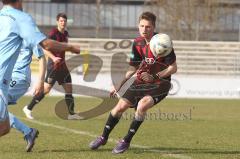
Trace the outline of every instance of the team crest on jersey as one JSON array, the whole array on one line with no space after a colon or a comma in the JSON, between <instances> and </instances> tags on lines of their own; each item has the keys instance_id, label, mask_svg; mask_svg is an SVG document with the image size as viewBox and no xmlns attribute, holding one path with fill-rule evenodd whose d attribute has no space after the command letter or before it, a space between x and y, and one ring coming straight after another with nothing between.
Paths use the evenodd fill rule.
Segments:
<instances>
[{"instance_id":1,"label":"team crest on jersey","mask_svg":"<svg viewBox=\"0 0 240 159\"><path fill-rule=\"evenodd\" d=\"M145 57L145 62L148 64L154 64L155 63L155 59L153 58L149 58Z\"/></svg>"}]
</instances>

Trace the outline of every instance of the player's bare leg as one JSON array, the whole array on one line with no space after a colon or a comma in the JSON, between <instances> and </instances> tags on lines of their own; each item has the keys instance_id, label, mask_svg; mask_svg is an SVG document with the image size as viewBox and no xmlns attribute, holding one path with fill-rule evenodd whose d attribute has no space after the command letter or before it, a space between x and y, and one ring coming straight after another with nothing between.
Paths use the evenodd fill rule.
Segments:
<instances>
[{"instance_id":1,"label":"player's bare leg","mask_svg":"<svg viewBox=\"0 0 240 159\"><path fill-rule=\"evenodd\" d=\"M8 111L6 104L6 101L4 100L4 96L1 95L2 94L0 89L0 94L1 92L0 96L0 137L7 134L8 132L9 134L10 129L10 125Z\"/></svg>"},{"instance_id":2,"label":"player's bare leg","mask_svg":"<svg viewBox=\"0 0 240 159\"><path fill-rule=\"evenodd\" d=\"M146 96L142 98L138 103L137 110L136 108L135 116L131 124L127 134L126 135L123 139L119 141L115 148L113 149L112 153L116 154L121 153L122 153L128 149L130 145L130 143L133 137L136 133L138 129L143 122L145 117L145 115L148 109L152 107L154 105L154 101L152 97L150 96Z\"/></svg>"},{"instance_id":3,"label":"player's bare leg","mask_svg":"<svg viewBox=\"0 0 240 159\"><path fill-rule=\"evenodd\" d=\"M5 120L0 122L0 137L6 135L8 132L9 134L10 129L9 118L5 119Z\"/></svg>"},{"instance_id":4,"label":"player's bare leg","mask_svg":"<svg viewBox=\"0 0 240 159\"><path fill-rule=\"evenodd\" d=\"M93 150L98 149L101 145L105 145L108 139L109 135L115 126L116 126L120 119L122 115L122 113L126 111L132 104L128 101L124 99L120 99L116 106L114 107L109 115L108 119L105 125L102 135L100 136L89 144L89 147Z\"/></svg>"}]
</instances>

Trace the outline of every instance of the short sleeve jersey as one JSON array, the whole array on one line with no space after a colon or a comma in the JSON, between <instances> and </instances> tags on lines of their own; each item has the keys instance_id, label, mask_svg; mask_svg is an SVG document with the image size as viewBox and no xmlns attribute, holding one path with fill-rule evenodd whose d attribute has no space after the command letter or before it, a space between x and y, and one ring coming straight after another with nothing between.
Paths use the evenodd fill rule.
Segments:
<instances>
[{"instance_id":1,"label":"short sleeve jersey","mask_svg":"<svg viewBox=\"0 0 240 159\"><path fill-rule=\"evenodd\" d=\"M31 73L30 64L32 60L32 55L34 54L35 57L39 58L43 56L44 56L43 50L42 50L41 46L38 45L33 47L27 45L25 41L24 41L20 50L19 56L14 67L12 74L12 79L16 79L15 78L19 79L24 80L30 83L31 81Z\"/></svg>"},{"instance_id":2,"label":"short sleeve jersey","mask_svg":"<svg viewBox=\"0 0 240 159\"><path fill-rule=\"evenodd\" d=\"M130 55L130 60L129 64L132 66L139 66L138 71L136 72L140 73L144 71L148 71L147 72L156 74L158 72L166 68L170 65L174 63L176 60L176 56L173 48L172 52L170 54L164 57L160 57L156 59L153 55L149 47L149 46L143 37L137 37L134 41L132 47L132 51ZM170 77L167 77L167 79L170 79Z\"/></svg>"},{"instance_id":3,"label":"short sleeve jersey","mask_svg":"<svg viewBox=\"0 0 240 159\"><path fill-rule=\"evenodd\" d=\"M53 28L49 33L48 37L53 40L55 40L59 42L63 42L67 43L68 41L68 39L69 35L67 31L65 29L64 33L61 33L57 28ZM59 70L68 68L67 67L65 61L65 53L64 51L62 52L51 52L55 55L54 56L61 58L61 62L59 64L55 65L54 64L52 60L52 59L49 58L48 61L48 68L53 68Z\"/></svg>"},{"instance_id":4,"label":"short sleeve jersey","mask_svg":"<svg viewBox=\"0 0 240 159\"><path fill-rule=\"evenodd\" d=\"M9 6L5 6L1 9L0 14L0 23L1 21L0 30L0 58L1 56L0 65L0 89L8 90L8 86L11 78L13 68L16 61L18 57L23 40L24 39L29 46L33 47L37 45L46 38L46 36L40 32L31 16L28 14L22 11L15 9Z\"/></svg>"}]
</instances>

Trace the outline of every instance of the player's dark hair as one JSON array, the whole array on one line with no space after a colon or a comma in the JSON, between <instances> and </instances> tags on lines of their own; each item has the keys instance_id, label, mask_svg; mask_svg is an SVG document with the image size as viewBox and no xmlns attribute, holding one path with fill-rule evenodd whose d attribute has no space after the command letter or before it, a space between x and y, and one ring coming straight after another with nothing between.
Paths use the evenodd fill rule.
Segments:
<instances>
[{"instance_id":1,"label":"player's dark hair","mask_svg":"<svg viewBox=\"0 0 240 159\"><path fill-rule=\"evenodd\" d=\"M16 2L20 0L2 0L2 3L5 4L15 3Z\"/></svg>"},{"instance_id":2,"label":"player's dark hair","mask_svg":"<svg viewBox=\"0 0 240 159\"><path fill-rule=\"evenodd\" d=\"M61 17L67 20L67 15L64 13L59 13L56 17L57 22L58 21L60 17Z\"/></svg>"},{"instance_id":3,"label":"player's dark hair","mask_svg":"<svg viewBox=\"0 0 240 159\"><path fill-rule=\"evenodd\" d=\"M155 26L156 19L156 15L150 12L144 12L140 15L139 19L139 23L142 19L144 19L152 22L153 26Z\"/></svg>"}]
</instances>

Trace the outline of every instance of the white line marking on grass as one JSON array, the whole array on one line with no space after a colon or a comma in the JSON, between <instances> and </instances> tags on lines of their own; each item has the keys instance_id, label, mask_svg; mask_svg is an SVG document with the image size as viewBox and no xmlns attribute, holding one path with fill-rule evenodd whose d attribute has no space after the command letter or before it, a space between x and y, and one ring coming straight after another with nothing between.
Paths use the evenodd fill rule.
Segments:
<instances>
[{"instance_id":1,"label":"white line marking on grass","mask_svg":"<svg viewBox=\"0 0 240 159\"><path fill-rule=\"evenodd\" d=\"M69 132L71 132L77 134L83 135L95 138L99 136L97 135L89 133L91 132L77 130L61 126L49 123L42 122L37 120L30 120L25 118L19 117L17 118L36 124L43 126L50 127L62 130ZM131 144L131 147L140 148L144 150L145 151L159 153L161 153L162 156L168 157L172 157L178 159L191 159L191 157L189 156L184 155L180 154L172 154L167 151L163 150L153 149L150 147L141 145ZM110 139L109 137L108 142L118 143L117 142L119 141L111 138Z\"/></svg>"}]
</instances>

